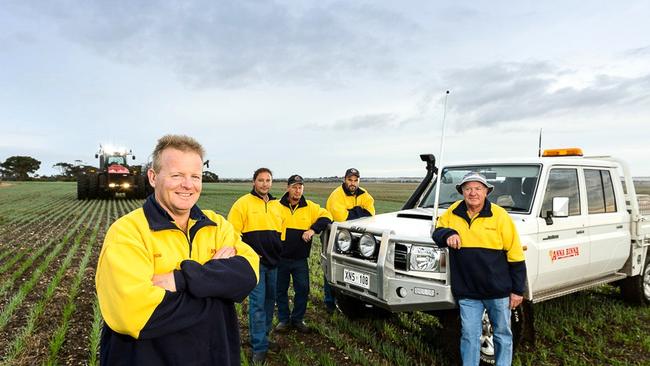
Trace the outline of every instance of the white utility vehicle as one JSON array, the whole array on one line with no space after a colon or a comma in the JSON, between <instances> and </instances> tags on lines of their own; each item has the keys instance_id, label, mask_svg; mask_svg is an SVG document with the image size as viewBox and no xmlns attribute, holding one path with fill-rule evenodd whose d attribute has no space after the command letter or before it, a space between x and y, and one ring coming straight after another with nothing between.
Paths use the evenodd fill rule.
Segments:
<instances>
[{"instance_id":1,"label":"white utility vehicle","mask_svg":"<svg viewBox=\"0 0 650 366\"><path fill-rule=\"evenodd\" d=\"M321 262L327 281L332 285L339 309L349 317L390 312L428 311L441 315L442 324L458 329L456 304L451 292L447 249L440 249L433 242L430 235L437 178L441 177L438 214L462 197L454 187L466 173L473 171L482 173L494 187L488 199L507 210L516 224L525 251L527 270L526 304L513 312L513 331L516 343L532 323L526 312L532 304L608 283L617 283L625 300L647 306L650 302L650 216L643 216L628 167L624 162L610 157L583 157L580 149L547 150L538 158L445 165L439 175L432 155L421 155L422 160L427 162L427 175L400 211L344 222L333 223L325 234L321 254ZM493 348L489 320L484 316L484 330L481 359L485 362L493 362Z\"/></svg>"}]
</instances>

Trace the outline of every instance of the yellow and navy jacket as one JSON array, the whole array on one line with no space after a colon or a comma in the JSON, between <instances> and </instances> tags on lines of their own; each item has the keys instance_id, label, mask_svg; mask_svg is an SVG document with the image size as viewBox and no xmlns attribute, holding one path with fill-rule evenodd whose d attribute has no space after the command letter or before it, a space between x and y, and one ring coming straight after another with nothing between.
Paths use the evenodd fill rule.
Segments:
<instances>
[{"instance_id":1,"label":"yellow and navy jacket","mask_svg":"<svg viewBox=\"0 0 650 366\"><path fill-rule=\"evenodd\" d=\"M281 206L281 212L283 221L281 238L283 243L283 248L281 254L281 258L294 259L303 259L309 257L312 241L306 242L302 239L303 233L311 228L317 235L326 228L328 224L332 222L332 217L328 211L312 201L305 199L303 195L296 206L291 206L287 192L280 200Z\"/></svg>"},{"instance_id":2,"label":"yellow and navy jacket","mask_svg":"<svg viewBox=\"0 0 650 366\"><path fill-rule=\"evenodd\" d=\"M526 270L524 253L513 221L504 209L486 200L483 208L473 219L468 216L467 206L464 200L456 202L439 218L432 238L439 247L447 247L447 237L457 233L461 240L461 249L449 249L452 292L456 298L489 299L508 297L511 293L523 295L526 283Z\"/></svg>"},{"instance_id":3,"label":"yellow and navy jacket","mask_svg":"<svg viewBox=\"0 0 650 366\"><path fill-rule=\"evenodd\" d=\"M99 258L95 280L100 309L105 322L101 342L101 365L144 365L181 364L204 365L211 364L240 365L239 327L234 302L241 302L256 285L258 280L259 258L251 248L243 242L230 223L212 211L201 211L197 205L191 208L187 234L178 228L171 217L150 195L143 206L118 219L108 230ZM152 276L173 272L177 291L171 292L153 285ZM236 249L237 255L226 259L211 259L218 249L231 246Z\"/></svg>"},{"instance_id":4,"label":"yellow and navy jacket","mask_svg":"<svg viewBox=\"0 0 650 366\"><path fill-rule=\"evenodd\" d=\"M331 193L326 203L326 208L332 216L334 221L340 222L375 215L374 198L366 191L359 186L354 193L350 192L343 183Z\"/></svg>"},{"instance_id":5,"label":"yellow and navy jacket","mask_svg":"<svg viewBox=\"0 0 650 366\"><path fill-rule=\"evenodd\" d=\"M281 235L282 221L279 202L269 193L269 198L268 202L258 195L254 189L249 193L239 198L232 206L228 215L228 220L241 235L244 242L250 245L260 257L261 264L271 268L276 266L282 250Z\"/></svg>"}]
</instances>

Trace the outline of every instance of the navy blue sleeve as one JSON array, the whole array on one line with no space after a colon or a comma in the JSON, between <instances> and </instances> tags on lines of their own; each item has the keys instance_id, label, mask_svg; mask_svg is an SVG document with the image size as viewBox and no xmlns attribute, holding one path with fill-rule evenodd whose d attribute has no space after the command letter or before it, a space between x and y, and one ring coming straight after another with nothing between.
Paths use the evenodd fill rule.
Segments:
<instances>
[{"instance_id":1,"label":"navy blue sleeve","mask_svg":"<svg viewBox=\"0 0 650 366\"><path fill-rule=\"evenodd\" d=\"M193 326L202 321L210 314L211 304L211 299L199 299L186 292L176 292L166 291L163 299L156 308L147 322L139 334L138 339L146 339L155 338L182 330Z\"/></svg>"},{"instance_id":2,"label":"navy blue sleeve","mask_svg":"<svg viewBox=\"0 0 650 366\"><path fill-rule=\"evenodd\" d=\"M447 247L447 238L452 235L457 234L457 233L454 229L440 227L435 229L435 230L432 234L432 238L437 246L440 247Z\"/></svg>"},{"instance_id":3,"label":"navy blue sleeve","mask_svg":"<svg viewBox=\"0 0 650 366\"><path fill-rule=\"evenodd\" d=\"M180 272L182 279L179 281L175 272L175 278L177 278L177 290L181 291L185 290L195 297L199 298L210 297L215 297L236 302L240 302L253 290L257 283L257 278L253 269L247 260L242 256L235 256L225 259L214 259L209 261L202 265L192 260L184 260L181 264L181 270L176 272Z\"/></svg>"},{"instance_id":4,"label":"navy blue sleeve","mask_svg":"<svg viewBox=\"0 0 650 366\"><path fill-rule=\"evenodd\" d=\"M526 268L525 261L518 262L509 262L509 270L512 283L512 293L523 296L525 290L526 278Z\"/></svg>"},{"instance_id":5,"label":"navy blue sleeve","mask_svg":"<svg viewBox=\"0 0 650 366\"><path fill-rule=\"evenodd\" d=\"M316 221L311 227L311 228L317 235L321 232L332 222L329 218L325 217L321 217L316 220Z\"/></svg>"},{"instance_id":6,"label":"navy blue sleeve","mask_svg":"<svg viewBox=\"0 0 650 366\"><path fill-rule=\"evenodd\" d=\"M347 220L351 220L363 217L369 217L373 215L368 211L360 206L356 206L348 210L348 215Z\"/></svg>"}]
</instances>

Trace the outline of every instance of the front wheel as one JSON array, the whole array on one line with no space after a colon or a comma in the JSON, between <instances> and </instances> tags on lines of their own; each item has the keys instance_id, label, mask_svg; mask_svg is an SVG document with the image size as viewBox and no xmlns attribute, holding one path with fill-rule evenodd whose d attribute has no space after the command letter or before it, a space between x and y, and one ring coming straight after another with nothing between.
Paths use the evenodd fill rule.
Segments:
<instances>
[{"instance_id":1,"label":"front wheel","mask_svg":"<svg viewBox=\"0 0 650 366\"><path fill-rule=\"evenodd\" d=\"M650 302L650 253L646 253L646 259L644 267L640 275L629 277L621 281L619 284L621 290L621 294L625 300L631 303L648 306Z\"/></svg>"},{"instance_id":2,"label":"front wheel","mask_svg":"<svg viewBox=\"0 0 650 366\"><path fill-rule=\"evenodd\" d=\"M363 313L364 303L357 299L350 296L344 294L332 288L332 290L337 306L344 315L350 319L357 319L362 317Z\"/></svg>"},{"instance_id":3,"label":"front wheel","mask_svg":"<svg viewBox=\"0 0 650 366\"><path fill-rule=\"evenodd\" d=\"M392 316L392 313L389 311L364 302L351 296L346 295L337 290L331 289L333 290L336 303L341 312L348 318L352 320L363 318L380 319L386 319Z\"/></svg>"},{"instance_id":4,"label":"front wheel","mask_svg":"<svg viewBox=\"0 0 650 366\"><path fill-rule=\"evenodd\" d=\"M489 365L494 365L496 361L495 358L495 351L493 331L487 312L485 311L483 315L482 326L480 359L482 364ZM513 354L515 349L521 342L524 331L524 305L511 310L511 328L513 339Z\"/></svg>"},{"instance_id":5,"label":"front wheel","mask_svg":"<svg viewBox=\"0 0 650 366\"><path fill-rule=\"evenodd\" d=\"M444 347L449 354L455 359L460 359L460 344L461 330L460 311L457 309L439 312L438 316L443 329L441 338L444 343ZM493 331L487 312L483 313L480 356L481 365L495 365L495 355ZM524 309L529 306L523 304L511 311L511 328L513 336L513 353L524 338L526 326L528 328L526 314Z\"/></svg>"}]
</instances>

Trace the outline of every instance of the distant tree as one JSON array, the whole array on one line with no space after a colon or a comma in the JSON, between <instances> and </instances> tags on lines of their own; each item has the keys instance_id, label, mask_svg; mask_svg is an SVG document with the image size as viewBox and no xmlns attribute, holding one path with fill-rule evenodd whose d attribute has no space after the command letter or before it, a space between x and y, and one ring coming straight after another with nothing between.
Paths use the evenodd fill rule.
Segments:
<instances>
[{"instance_id":1,"label":"distant tree","mask_svg":"<svg viewBox=\"0 0 650 366\"><path fill-rule=\"evenodd\" d=\"M86 165L80 164L73 164L65 162L60 162L53 165L53 168L58 168L61 172L59 176L56 176L57 180L72 181L76 180L77 177L82 174L86 174L95 169L94 167Z\"/></svg>"},{"instance_id":2,"label":"distant tree","mask_svg":"<svg viewBox=\"0 0 650 366\"><path fill-rule=\"evenodd\" d=\"M210 183L218 182L220 180L219 179L218 175L212 172L206 170L206 171L203 172L203 182Z\"/></svg>"},{"instance_id":3,"label":"distant tree","mask_svg":"<svg viewBox=\"0 0 650 366\"><path fill-rule=\"evenodd\" d=\"M55 164L51 167L56 168L57 168L61 171L60 175L64 177L70 178L72 175L72 170L74 166L75 165L68 163L64 162L60 162Z\"/></svg>"},{"instance_id":4,"label":"distant tree","mask_svg":"<svg viewBox=\"0 0 650 366\"><path fill-rule=\"evenodd\" d=\"M4 176L18 180L28 180L28 174L32 173L38 170L40 167L41 162L31 157L27 156L13 156L8 158L2 163L0 165L3 169L3 174Z\"/></svg>"}]
</instances>

